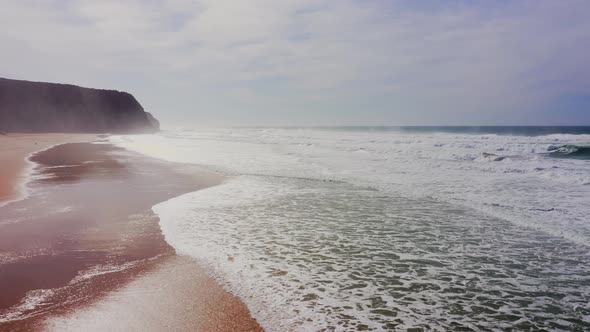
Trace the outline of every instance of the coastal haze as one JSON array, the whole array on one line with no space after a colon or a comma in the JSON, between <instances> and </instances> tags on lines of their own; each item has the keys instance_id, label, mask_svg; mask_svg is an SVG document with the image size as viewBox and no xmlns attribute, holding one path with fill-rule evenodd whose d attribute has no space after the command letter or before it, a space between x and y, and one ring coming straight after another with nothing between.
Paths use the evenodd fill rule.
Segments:
<instances>
[{"instance_id":1,"label":"coastal haze","mask_svg":"<svg viewBox=\"0 0 590 332\"><path fill-rule=\"evenodd\" d=\"M590 331L590 65L590 1L527 1L285 0L46 1L24 0L3 4L0 18L0 331Z\"/></svg>"}]
</instances>

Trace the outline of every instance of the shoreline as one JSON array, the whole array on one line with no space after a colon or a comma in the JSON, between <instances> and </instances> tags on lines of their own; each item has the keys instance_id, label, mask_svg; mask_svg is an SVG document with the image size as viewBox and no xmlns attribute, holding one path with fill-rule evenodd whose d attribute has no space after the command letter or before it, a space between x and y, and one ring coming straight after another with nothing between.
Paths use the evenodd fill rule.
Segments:
<instances>
[{"instance_id":1,"label":"shoreline","mask_svg":"<svg viewBox=\"0 0 590 332\"><path fill-rule=\"evenodd\" d=\"M152 319L153 331L172 326L181 329L207 331L239 330L262 331L241 299L225 290L191 259L176 254L174 249L166 242L159 227L159 218L151 210L151 206L184 193L202 189L220 183L222 179L204 171L156 160L107 144L86 143L55 144L28 155L29 162L35 163L35 176L27 182L33 194L0 206L0 211L9 217L0 226L0 290L6 295L0 306L0 329L23 331L33 329L50 330L88 330L97 326L96 317L102 316L103 327L112 330L146 330L145 322ZM124 305L129 298L144 302L139 311L135 305ZM14 276L33 278L26 286ZM128 310L126 321L114 316ZM170 271L186 274L180 279ZM144 296L136 297L138 286ZM39 248L31 248L26 243L33 243ZM104 308L119 308L110 312ZM125 198L117 200L113 195Z\"/></svg>"},{"instance_id":2,"label":"shoreline","mask_svg":"<svg viewBox=\"0 0 590 332\"><path fill-rule=\"evenodd\" d=\"M0 135L0 207L16 201L24 199L27 195L27 183L31 181L31 176L33 172L34 163L29 160L35 154L47 150L55 146L67 143L76 142L89 142L97 139L98 135L92 134L36 134L19 133L15 134Z\"/></svg>"}]
</instances>

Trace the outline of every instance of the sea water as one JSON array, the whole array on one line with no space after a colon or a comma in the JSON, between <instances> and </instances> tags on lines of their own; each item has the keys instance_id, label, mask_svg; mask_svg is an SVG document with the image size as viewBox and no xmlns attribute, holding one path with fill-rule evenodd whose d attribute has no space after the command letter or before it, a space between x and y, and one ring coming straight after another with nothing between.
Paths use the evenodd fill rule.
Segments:
<instances>
[{"instance_id":1,"label":"sea water","mask_svg":"<svg viewBox=\"0 0 590 332\"><path fill-rule=\"evenodd\" d=\"M194 258L230 291L241 297L264 328L270 331L297 330L467 330L542 329L572 331L590 328L590 127L408 127L348 128L247 128L171 130L152 135L111 137L115 144L165 160L197 164L228 175L224 184L184 195L154 206L164 235L177 252Z\"/></svg>"}]
</instances>

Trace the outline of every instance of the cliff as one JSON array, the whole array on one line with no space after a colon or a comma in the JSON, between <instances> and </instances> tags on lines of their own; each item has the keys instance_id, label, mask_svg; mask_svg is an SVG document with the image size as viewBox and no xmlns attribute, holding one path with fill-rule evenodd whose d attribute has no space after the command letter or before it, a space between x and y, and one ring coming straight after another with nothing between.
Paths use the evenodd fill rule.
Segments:
<instances>
[{"instance_id":1,"label":"cliff","mask_svg":"<svg viewBox=\"0 0 590 332\"><path fill-rule=\"evenodd\" d=\"M129 93L112 90L104 90L85 88L72 85L15 80L0 78L0 131L9 132L77 132L100 133L147 133L159 130L159 123L151 114L147 113L135 98Z\"/></svg>"}]
</instances>

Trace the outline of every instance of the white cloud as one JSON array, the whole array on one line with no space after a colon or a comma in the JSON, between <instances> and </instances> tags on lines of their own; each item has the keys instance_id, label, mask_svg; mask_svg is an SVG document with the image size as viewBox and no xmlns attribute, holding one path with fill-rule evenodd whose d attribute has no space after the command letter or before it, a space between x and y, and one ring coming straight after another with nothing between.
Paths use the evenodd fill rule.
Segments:
<instances>
[{"instance_id":1,"label":"white cloud","mask_svg":"<svg viewBox=\"0 0 590 332\"><path fill-rule=\"evenodd\" d=\"M293 0L279 1L179 0L157 1L26 0L3 5L0 15L0 75L27 79L57 81L130 90L148 108L164 119L235 123L250 113L254 123L349 123L386 121L392 123L473 122L509 122L514 111L522 118L559 98L578 95L590 95L590 46L585 45L590 38L590 3L583 1L517 1L505 3L478 2L435 8L411 1Z\"/></svg>"}]
</instances>

